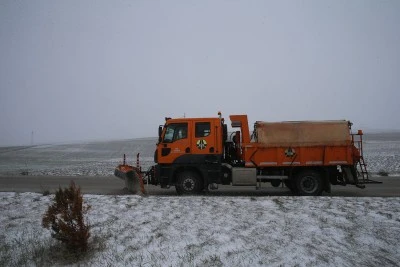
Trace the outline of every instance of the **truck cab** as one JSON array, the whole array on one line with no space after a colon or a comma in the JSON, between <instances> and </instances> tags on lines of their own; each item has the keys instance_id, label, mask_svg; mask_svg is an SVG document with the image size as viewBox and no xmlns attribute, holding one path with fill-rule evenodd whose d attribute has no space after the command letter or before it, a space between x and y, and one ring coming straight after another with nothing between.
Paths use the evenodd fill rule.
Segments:
<instances>
[{"instance_id":1,"label":"truck cab","mask_svg":"<svg viewBox=\"0 0 400 267\"><path fill-rule=\"evenodd\" d=\"M200 191L210 184L219 182L223 153L224 137L226 140L226 126L221 116L213 118L182 118L174 119L166 118L164 126L160 126L159 131L159 139L155 153L156 171L156 176L162 187L176 186L178 192L184 193L188 191Z\"/></svg>"}]
</instances>

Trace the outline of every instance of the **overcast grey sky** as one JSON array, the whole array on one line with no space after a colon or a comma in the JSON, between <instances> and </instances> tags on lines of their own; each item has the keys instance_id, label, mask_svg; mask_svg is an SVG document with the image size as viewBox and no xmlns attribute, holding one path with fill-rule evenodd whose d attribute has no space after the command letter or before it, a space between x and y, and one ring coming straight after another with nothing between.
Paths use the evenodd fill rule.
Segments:
<instances>
[{"instance_id":1,"label":"overcast grey sky","mask_svg":"<svg viewBox=\"0 0 400 267\"><path fill-rule=\"evenodd\" d=\"M337 0L293 1L142 1L117 0L108 1L0 0L0 145L29 145L32 131L36 143L145 137L157 135L157 127L164 122L164 117L191 117L214 116L221 110L227 120L229 114L248 114L251 125L255 121L348 119L354 122L356 127L370 129L400 129L400 1Z\"/></svg>"}]
</instances>

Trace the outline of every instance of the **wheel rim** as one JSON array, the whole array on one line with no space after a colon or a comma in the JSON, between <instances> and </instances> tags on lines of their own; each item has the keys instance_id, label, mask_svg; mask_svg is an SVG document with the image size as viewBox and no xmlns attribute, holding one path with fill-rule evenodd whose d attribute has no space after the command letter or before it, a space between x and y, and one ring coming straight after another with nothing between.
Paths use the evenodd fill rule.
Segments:
<instances>
[{"instance_id":1,"label":"wheel rim","mask_svg":"<svg viewBox=\"0 0 400 267\"><path fill-rule=\"evenodd\" d=\"M312 176L306 176L302 178L300 182L300 186L302 191L308 193L314 193L317 189L317 183L316 179Z\"/></svg>"},{"instance_id":2,"label":"wheel rim","mask_svg":"<svg viewBox=\"0 0 400 267\"><path fill-rule=\"evenodd\" d=\"M186 178L183 182L183 184L182 182L183 188L184 190L189 192L194 190L195 186L195 182L194 180L190 178Z\"/></svg>"}]
</instances>

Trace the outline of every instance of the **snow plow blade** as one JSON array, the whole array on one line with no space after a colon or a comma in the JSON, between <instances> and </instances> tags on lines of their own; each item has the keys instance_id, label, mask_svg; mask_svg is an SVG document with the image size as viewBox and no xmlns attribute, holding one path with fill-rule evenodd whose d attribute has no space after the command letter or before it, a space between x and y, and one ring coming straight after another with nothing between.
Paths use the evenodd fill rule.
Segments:
<instances>
[{"instance_id":1,"label":"snow plow blade","mask_svg":"<svg viewBox=\"0 0 400 267\"><path fill-rule=\"evenodd\" d=\"M115 169L114 174L115 176L125 181L125 185L129 192L136 194L140 193L145 194L144 186L140 171L139 169L129 165L120 165Z\"/></svg>"}]
</instances>

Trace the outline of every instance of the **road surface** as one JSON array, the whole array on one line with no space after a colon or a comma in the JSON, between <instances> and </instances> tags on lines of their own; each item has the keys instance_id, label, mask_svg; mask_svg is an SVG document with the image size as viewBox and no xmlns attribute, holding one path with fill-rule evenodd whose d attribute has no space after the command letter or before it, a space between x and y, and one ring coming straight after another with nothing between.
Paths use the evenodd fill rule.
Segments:
<instances>
[{"instance_id":1,"label":"road surface","mask_svg":"<svg viewBox=\"0 0 400 267\"><path fill-rule=\"evenodd\" d=\"M124 189L125 185L123 181L114 176L104 177L99 177L77 176L73 177L67 176L0 176L0 192L33 192L42 193L46 191L53 193L60 187L67 187L72 180L79 186L84 194L96 194L115 195L130 194ZM365 189L360 189L354 186L332 186L332 194L324 193L325 196L366 197L400 197L400 177L372 177L373 180L384 182L381 184L367 184ZM261 189L255 191L255 187L242 187L220 186L218 190L209 192L208 195L213 196L268 196L291 195L290 191L284 187L275 188L266 183ZM149 195L177 195L174 187L167 189L162 189L158 187L150 185L146 187Z\"/></svg>"}]
</instances>

